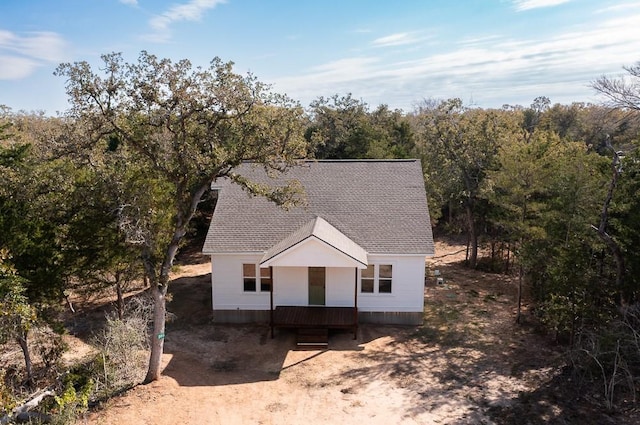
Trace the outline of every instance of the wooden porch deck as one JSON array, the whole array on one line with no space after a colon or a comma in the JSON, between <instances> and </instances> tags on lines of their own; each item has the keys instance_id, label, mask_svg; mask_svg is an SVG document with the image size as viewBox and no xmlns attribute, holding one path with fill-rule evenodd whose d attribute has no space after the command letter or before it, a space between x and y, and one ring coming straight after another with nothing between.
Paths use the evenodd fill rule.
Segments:
<instances>
[{"instance_id":1,"label":"wooden porch deck","mask_svg":"<svg viewBox=\"0 0 640 425\"><path fill-rule=\"evenodd\" d=\"M335 307L313 306L277 306L272 312L271 331L275 328L314 329L352 329L354 333L354 339L356 336L358 323L357 318L357 308L353 307Z\"/></svg>"}]
</instances>

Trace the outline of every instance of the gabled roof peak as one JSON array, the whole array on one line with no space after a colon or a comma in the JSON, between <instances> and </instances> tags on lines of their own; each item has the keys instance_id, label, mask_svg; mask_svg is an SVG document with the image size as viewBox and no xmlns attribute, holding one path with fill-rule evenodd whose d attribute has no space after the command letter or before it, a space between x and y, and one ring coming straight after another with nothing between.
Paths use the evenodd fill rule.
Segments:
<instances>
[{"instance_id":1,"label":"gabled roof peak","mask_svg":"<svg viewBox=\"0 0 640 425\"><path fill-rule=\"evenodd\" d=\"M313 219L307 222L293 232L277 243L266 252L261 260L261 265L283 254L309 238L315 238L364 266L368 265L367 258L367 252L360 246L323 218L316 215Z\"/></svg>"}]
</instances>

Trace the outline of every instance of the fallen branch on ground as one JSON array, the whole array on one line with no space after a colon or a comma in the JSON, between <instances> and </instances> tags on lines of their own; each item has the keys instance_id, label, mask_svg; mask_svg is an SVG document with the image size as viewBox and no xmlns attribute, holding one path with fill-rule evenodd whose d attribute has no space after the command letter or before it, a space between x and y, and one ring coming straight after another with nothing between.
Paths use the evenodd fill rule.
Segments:
<instances>
[{"instance_id":1,"label":"fallen branch on ground","mask_svg":"<svg viewBox=\"0 0 640 425\"><path fill-rule=\"evenodd\" d=\"M460 250L452 253L448 253L440 256L435 257L431 257L431 259L435 260L437 259L446 258L444 257L455 255L460 253L466 251L466 248L464 248Z\"/></svg>"},{"instance_id":2,"label":"fallen branch on ground","mask_svg":"<svg viewBox=\"0 0 640 425\"><path fill-rule=\"evenodd\" d=\"M14 420L19 416L26 417L24 416L31 417L28 412L39 405L45 397L54 395L53 391L47 389L43 390L40 390L33 394L29 397L27 402L13 409L14 410L10 414L0 418L0 425L5 425L10 423ZM34 415L41 419L43 419L40 414Z\"/></svg>"}]
</instances>

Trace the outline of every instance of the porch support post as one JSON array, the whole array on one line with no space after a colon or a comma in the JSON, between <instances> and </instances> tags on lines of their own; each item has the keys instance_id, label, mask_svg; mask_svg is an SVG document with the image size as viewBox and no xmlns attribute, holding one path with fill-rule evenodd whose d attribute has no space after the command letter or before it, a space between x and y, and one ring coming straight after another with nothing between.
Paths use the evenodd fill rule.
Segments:
<instances>
[{"instance_id":1,"label":"porch support post","mask_svg":"<svg viewBox=\"0 0 640 425\"><path fill-rule=\"evenodd\" d=\"M275 282L273 272L273 267L271 266L269 267L271 279L270 292L270 321L271 337L273 340L274 336L274 307L273 298L274 288Z\"/></svg>"},{"instance_id":2,"label":"porch support post","mask_svg":"<svg viewBox=\"0 0 640 425\"><path fill-rule=\"evenodd\" d=\"M355 270L354 289L354 340L357 339L358 317L358 306L357 302L358 298L357 296L358 292L357 287L358 289L358 269L356 266Z\"/></svg>"}]
</instances>

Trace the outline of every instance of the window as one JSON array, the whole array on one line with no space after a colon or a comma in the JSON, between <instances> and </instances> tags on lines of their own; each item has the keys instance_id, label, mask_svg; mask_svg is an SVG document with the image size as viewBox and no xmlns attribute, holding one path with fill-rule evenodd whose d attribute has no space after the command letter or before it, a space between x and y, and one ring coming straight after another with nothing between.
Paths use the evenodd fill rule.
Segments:
<instances>
[{"instance_id":1,"label":"window","mask_svg":"<svg viewBox=\"0 0 640 425\"><path fill-rule=\"evenodd\" d=\"M374 265L368 265L367 268L361 271L361 293L374 293Z\"/></svg>"},{"instance_id":2,"label":"window","mask_svg":"<svg viewBox=\"0 0 640 425\"><path fill-rule=\"evenodd\" d=\"M367 265L367 268L361 271L361 293L371 293L388 294L392 293L392 270L393 268L391 264L385 264L373 265Z\"/></svg>"},{"instance_id":3,"label":"window","mask_svg":"<svg viewBox=\"0 0 640 425\"><path fill-rule=\"evenodd\" d=\"M260 290L264 292L269 292L271 289L272 283L271 268L260 268Z\"/></svg>"},{"instance_id":4,"label":"window","mask_svg":"<svg viewBox=\"0 0 640 425\"><path fill-rule=\"evenodd\" d=\"M380 264L379 267L379 286L378 293L392 293L392 265L388 265Z\"/></svg>"},{"instance_id":5,"label":"window","mask_svg":"<svg viewBox=\"0 0 640 425\"><path fill-rule=\"evenodd\" d=\"M243 283L245 292L256 292L256 268L255 264L243 264Z\"/></svg>"},{"instance_id":6,"label":"window","mask_svg":"<svg viewBox=\"0 0 640 425\"><path fill-rule=\"evenodd\" d=\"M270 268L258 268L257 264L249 263L245 263L242 265L243 283L243 288L244 292L270 292L273 281ZM259 269L259 274L255 273Z\"/></svg>"}]
</instances>

